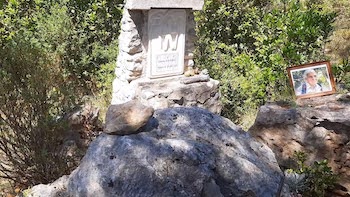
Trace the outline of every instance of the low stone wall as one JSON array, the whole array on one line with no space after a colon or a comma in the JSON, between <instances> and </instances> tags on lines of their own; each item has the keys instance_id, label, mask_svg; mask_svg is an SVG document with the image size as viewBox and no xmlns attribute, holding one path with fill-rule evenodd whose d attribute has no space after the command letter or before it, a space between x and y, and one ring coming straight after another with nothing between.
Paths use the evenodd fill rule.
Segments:
<instances>
[{"instance_id":1,"label":"low stone wall","mask_svg":"<svg viewBox=\"0 0 350 197\"><path fill-rule=\"evenodd\" d=\"M190 77L180 76L163 79L154 80L140 79L132 81L130 84L125 84L125 86L120 87L120 92L118 100L112 101L112 104L120 104L122 100L126 101L134 99L140 100L144 105L151 106L155 109L162 109L170 107L192 107L192 106L204 108L214 113L221 113L221 106L219 100L220 96L219 91L219 82L208 77L210 76L196 75L197 76Z\"/></svg>"},{"instance_id":2,"label":"low stone wall","mask_svg":"<svg viewBox=\"0 0 350 197\"><path fill-rule=\"evenodd\" d=\"M136 90L136 98L140 100L145 105L151 106L155 109L162 109L172 107L192 107L192 106L204 108L214 113L221 113L221 108L219 100L219 82L215 80L207 78L207 81L199 80L201 79L200 75L192 77L192 80L197 78L196 82L186 84L186 80L190 79L191 77L174 77L169 79L155 80L143 82L138 82L135 88Z\"/></svg>"}]
</instances>

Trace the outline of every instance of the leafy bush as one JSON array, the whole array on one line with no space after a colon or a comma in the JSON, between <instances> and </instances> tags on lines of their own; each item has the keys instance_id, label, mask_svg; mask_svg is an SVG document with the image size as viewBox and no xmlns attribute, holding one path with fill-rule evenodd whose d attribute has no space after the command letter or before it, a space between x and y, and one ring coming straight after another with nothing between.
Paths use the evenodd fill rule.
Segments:
<instances>
[{"instance_id":1,"label":"leafy bush","mask_svg":"<svg viewBox=\"0 0 350 197\"><path fill-rule=\"evenodd\" d=\"M1 62L0 75L2 80L0 84L0 154L2 158L0 162L0 170L5 178L15 181L17 184L32 185L38 183L47 183L68 172L72 166L67 165L68 158L60 153L60 150L63 138L67 129L65 124L57 121L57 116L73 106L75 102L74 95L66 91L64 87L65 79L60 75L61 71L57 64L51 64L54 62L40 50L18 38L15 38L0 48L0 56Z\"/></svg>"},{"instance_id":2,"label":"leafy bush","mask_svg":"<svg viewBox=\"0 0 350 197\"><path fill-rule=\"evenodd\" d=\"M0 29L1 43L5 42L14 38L19 33L24 35L23 39L31 42L44 52L55 56L57 62L63 69L62 75L70 79L68 82L75 86L77 93L85 94L98 93L97 85L105 80L97 74L100 70L102 65L115 63L117 52L117 38L119 34L119 24L122 12L120 4L124 1L100 0L76 1L75 0L51 1L42 1L12 0L3 2L0 12Z\"/></svg>"},{"instance_id":3,"label":"leafy bush","mask_svg":"<svg viewBox=\"0 0 350 197\"><path fill-rule=\"evenodd\" d=\"M204 10L196 13L196 20L198 24L197 33L198 37L196 55L197 65L208 69L211 76L221 81L221 90L223 97L223 115L241 124L245 120L239 119L248 111L252 111L265 102L293 98L287 77L286 68L290 66L313 61L323 60L324 56L322 50L325 41L332 29L332 24L335 14L331 12L324 11L309 1L302 2L297 0L273 1L230 0L226 1L216 0L206 0Z\"/></svg>"},{"instance_id":4,"label":"leafy bush","mask_svg":"<svg viewBox=\"0 0 350 197\"><path fill-rule=\"evenodd\" d=\"M101 0L75 1L71 0L55 1L37 0L33 1L21 0L0 1L0 107L0 170L4 177L26 186L53 181L64 174L68 174L75 164L71 162L71 158L61 153L63 140L68 127L59 117L68 112L75 106L81 103L85 95L97 94L101 93L110 99L110 91L107 87L111 87L111 79L113 75L113 67L117 54L117 39L119 32L119 22L121 18L121 8L118 3L123 1Z\"/></svg>"},{"instance_id":5,"label":"leafy bush","mask_svg":"<svg viewBox=\"0 0 350 197\"><path fill-rule=\"evenodd\" d=\"M342 59L341 63L335 64L333 65L332 70L337 83L338 84L342 85L342 87L341 88L345 90L350 91L350 64L349 59Z\"/></svg>"},{"instance_id":6,"label":"leafy bush","mask_svg":"<svg viewBox=\"0 0 350 197\"><path fill-rule=\"evenodd\" d=\"M350 2L346 0L339 0L335 1L325 1L325 7L329 7L329 9L335 10L337 14L336 20L334 24L334 31L330 37L328 42L326 46L327 54L331 59L333 66L333 72L335 76L337 84L339 85L341 91L350 91L350 66L349 62L350 54L350 23L348 19L350 16Z\"/></svg>"},{"instance_id":7,"label":"leafy bush","mask_svg":"<svg viewBox=\"0 0 350 197\"><path fill-rule=\"evenodd\" d=\"M327 189L331 189L335 185L337 181L337 177L329 166L327 160L320 161L316 161L311 165L306 165L307 155L303 152L294 152L294 158L297 163L296 169L289 169L289 173L296 173L301 175L297 182L294 184L289 184L290 188L294 194L302 194L302 196L309 197L320 196L324 196Z\"/></svg>"}]
</instances>

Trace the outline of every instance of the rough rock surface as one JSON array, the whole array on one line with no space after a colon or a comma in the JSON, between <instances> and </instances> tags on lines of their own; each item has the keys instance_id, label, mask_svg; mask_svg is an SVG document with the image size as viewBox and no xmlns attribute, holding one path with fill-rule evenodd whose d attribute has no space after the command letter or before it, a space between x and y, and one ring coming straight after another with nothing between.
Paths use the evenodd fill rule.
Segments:
<instances>
[{"instance_id":1,"label":"rough rock surface","mask_svg":"<svg viewBox=\"0 0 350 197\"><path fill-rule=\"evenodd\" d=\"M24 191L24 196L31 197L68 197L68 195L66 192L67 188L66 188L68 181L68 176L63 176L60 178L52 183L47 185L41 184L35 186L31 189Z\"/></svg>"},{"instance_id":2,"label":"rough rock surface","mask_svg":"<svg viewBox=\"0 0 350 197\"><path fill-rule=\"evenodd\" d=\"M220 113L222 107L220 102L219 81L210 79L208 81L202 80L202 77L208 79L207 76L203 76L197 75L198 76L190 77L178 76L155 80L139 79L133 81L123 89L128 96L124 99L120 99L119 101L111 104L121 104L133 99L137 99L141 101L141 103L148 106L152 106L155 110L176 107L200 107L208 110L213 113ZM200 80L196 82L187 84L182 82L193 79Z\"/></svg>"},{"instance_id":3,"label":"rough rock surface","mask_svg":"<svg viewBox=\"0 0 350 197\"><path fill-rule=\"evenodd\" d=\"M70 175L67 184L66 196L82 197L97 196L101 197L122 196L178 196L243 196L272 197L277 196L281 188L281 182L283 175L271 150L265 145L257 141L230 121L224 118L199 108L172 108L156 111L153 117L143 129L141 133L123 136L102 134L91 144L79 167Z\"/></svg>"},{"instance_id":4,"label":"rough rock surface","mask_svg":"<svg viewBox=\"0 0 350 197\"><path fill-rule=\"evenodd\" d=\"M213 113L220 113L221 109L219 89L219 82L215 80L211 79L207 81L204 81L186 84L181 82L188 79L202 79L199 75L192 77L175 77L171 79L165 79L152 81L140 82L135 85L136 93L136 98L140 100L143 104L154 107L154 109L163 109L171 107L178 107L182 106L187 107L200 107L208 110Z\"/></svg>"},{"instance_id":5,"label":"rough rock surface","mask_svg":"<svg viewBox=\"0 0 350 197\"><path fill-rule=\"evenodd\" d=\"M291 159L295 151L302 151L308 154L309 162L327 159L334 172L339 174L341 189L334 196L350 196L350 95L332 95L330 96L318 97L314 98L297 100L297 107L269 104L261 107L257 116L255 123L249 132L253 136L268 145L274 152L279 163L282 168L290 168L292 164Z\"/></svg>"},{"instance_id":6,"label":"rough rock surface","mask_svg":"<svg viewBox=\"0 0 350 197\"><path fill-rule=\"evenodd\" d=\"M137 100L132 100L123 104L115 105L110 105L106 114L106 120L105 127L103 132L110 134L123 135L134 134L140 132L139 129L146 124L154 112L153 108L142 104Z\"/></svg>"},{"instance_id":7,"label":"rough rock surface","mask_svg":"<svg viewBox=\"0 0 350 197\"><path fill-rule=\"evenodd\" d=\"M204 191L203 187L210 188L219 192L224 196L244 196L249 193L259 196L275 196L279 190L282 174L270 149L253 139L245 132L226 119L199 108L176 108L157 111L154 117L144 129L149 132L143 132L136 135L121 136L101 135L90 145L89 149L80 166L71 174L68 185L68 193L73 196L202 196Z\"/></svg>"}]
</instances>

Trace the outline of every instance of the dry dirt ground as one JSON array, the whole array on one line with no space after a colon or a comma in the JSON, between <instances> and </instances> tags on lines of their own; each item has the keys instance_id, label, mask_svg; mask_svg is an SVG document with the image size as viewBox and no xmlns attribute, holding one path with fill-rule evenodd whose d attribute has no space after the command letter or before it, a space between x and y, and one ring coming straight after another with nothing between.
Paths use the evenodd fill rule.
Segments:
<instances>
[{"instance_id":1,"label":"dry dirt ground","mask_svg":"<svg viewBox=\"0 0 350 197\"><path fill-rule=\"evenodd\" d=\"M11 186L10 182L8 180L1 178L0 179L0 197L10 197L15 196L11 194L13 193L13 188ZM0 160L4 159L1 154L0 156ZM1 176L1 171L0 174Z\"/></svg>"},{"instance_id":2,"label":"dry dirt ground","mask_svg":"<svg viewBox=\"0 0 350 197\"><path fill-rule=\"evenodd\" d=\"M12 190L10 185L8 181L0 178L0 196L2 197L6 197L11 196L10 193L11 193L10 191Z\"/></svg>"}]
</instances>

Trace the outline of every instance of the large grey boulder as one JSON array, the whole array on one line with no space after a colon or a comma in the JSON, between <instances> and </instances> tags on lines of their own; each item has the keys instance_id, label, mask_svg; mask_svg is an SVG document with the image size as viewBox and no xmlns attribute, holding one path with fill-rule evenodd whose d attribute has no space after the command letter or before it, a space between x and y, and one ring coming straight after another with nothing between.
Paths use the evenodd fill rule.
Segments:
<instances>
[{"instance_id":1,"label":"large grey boulder","mask_svg":"<svg viewBox=\"0 0 350 197\"><path fill-rule=\"evenodd\" d=\"M145 196L159 197L170 196L246 196L269 197L276 196L280 189L282 174L271 150L266 146L252 139L249 134L234 125L231 121L202 109L196 108L175 108L156 111L153 117L143 129L141 133L123 136L102 134L91 144L79 167L70 175L67 187L68 195L78 197Z\"/></svg>"},{"instance_id":2,"label":"large grey boulder","mask_svg":"<svg viewBox=\"0 0 350 197\"><path fill-rule=\"evenodd\" d=\"M157 111L145 126L141 128L142 132L130 135L114 135L102 134L92 143L78 168L68 177L64 177L49 185L38 185L28 191L30 197L134 197L140 196L145 197L166 197L170 196L183 197L191 196L212 197L234 196L269 197L279 196L282 185L283 175L271 150L265 145L256 141L247 133L227 119L200 108L171 108Z\"/></svg>"}]
</instances>

